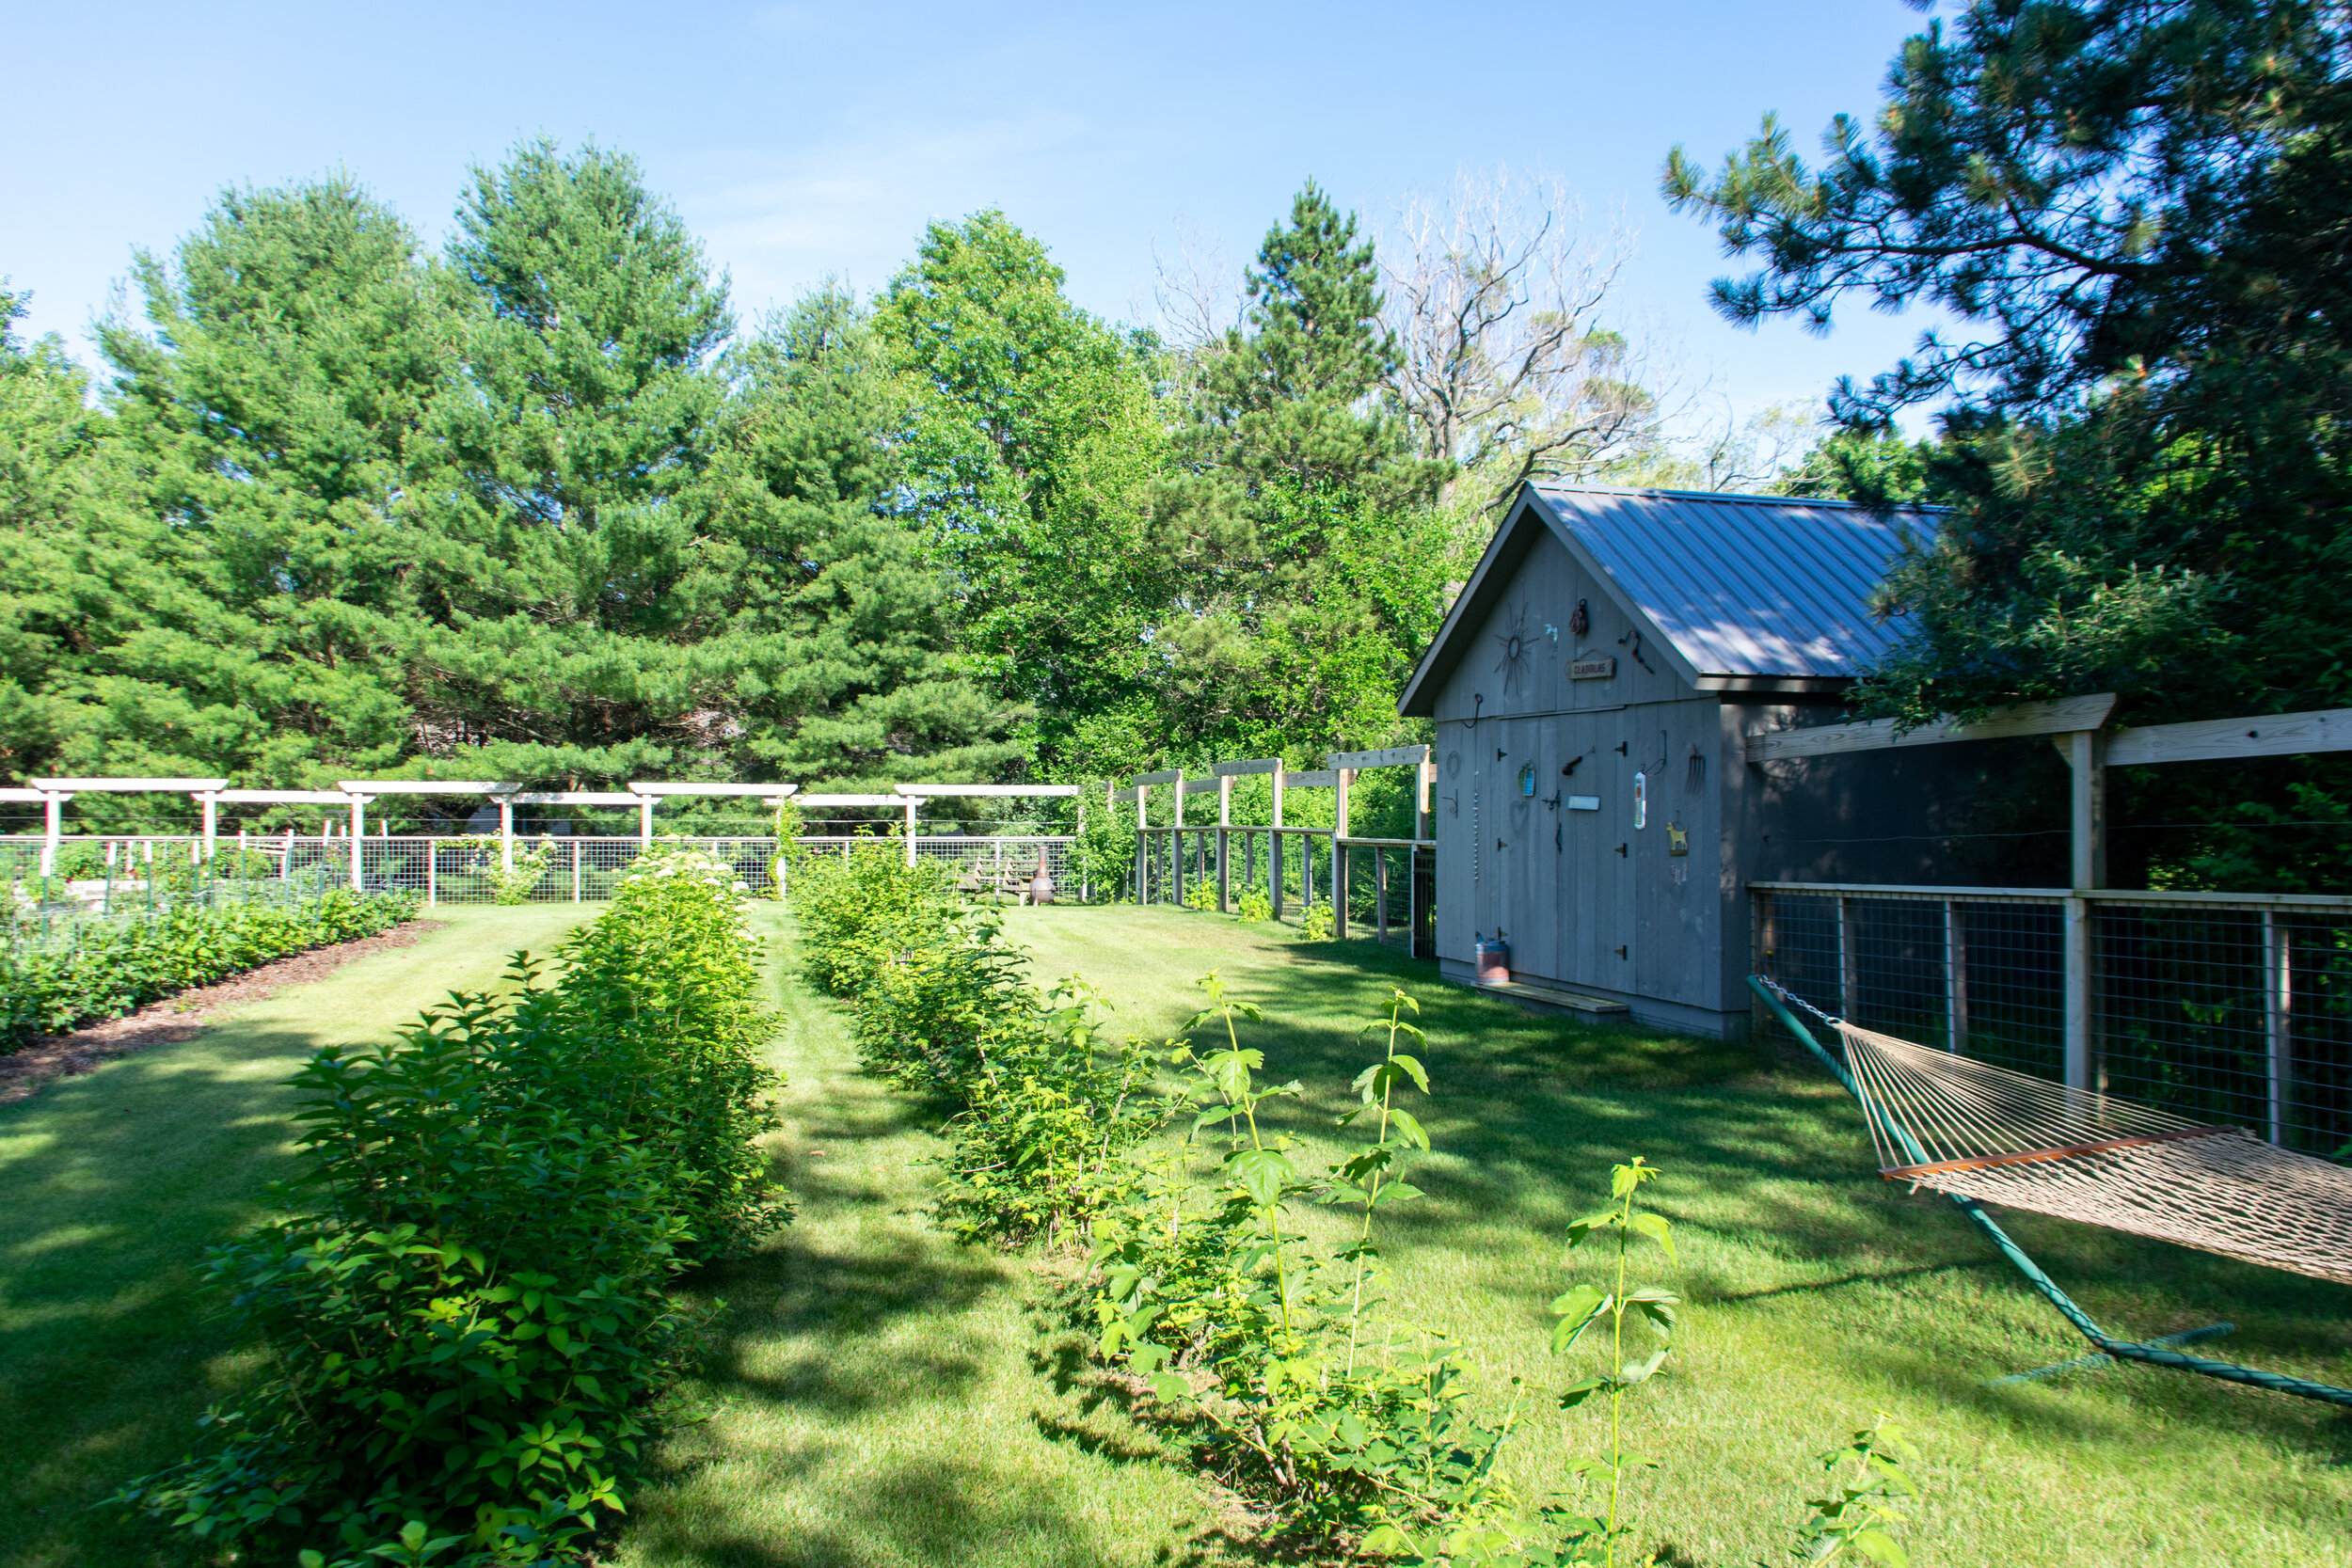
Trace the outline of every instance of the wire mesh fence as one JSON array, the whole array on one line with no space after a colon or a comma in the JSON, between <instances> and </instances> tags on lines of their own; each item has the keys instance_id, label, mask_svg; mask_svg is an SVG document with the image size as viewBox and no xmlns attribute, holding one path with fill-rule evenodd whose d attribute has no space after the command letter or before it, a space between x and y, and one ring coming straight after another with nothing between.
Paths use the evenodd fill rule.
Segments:
<instances>
[{"instance_id":1,"label":"wire mesh fence","mask_svg":"<svg viewBox=\"0 0 2352 1568\"><path fill-rule=\"evenodd\" d=\"M20 958L78 949L85 942L124 926L163 918L181 911L257 906L293 911L314 905L330 890L347 885L347 879L321 868L298 871L290 878L220 875L213 865L179 859L161 862L154 876L134 877L127 874L79 882L57 879L11 881L0 918L0 955ZM127 873L131 868L119 862L115 869ZM150 863L135 863L143 871Z\"/></svg>"},{"instance_id":2,"label":"wire mesh fence","mask_svg":"<svg viewBox=\"0 0 2352 1568\"><path fill-rule=\"evenodd\" d=\"M2098 1089L2207 1121L2238 1125L2297 1149L2330 1155L2352 1140L2352 899L2106 893L2080 900L2087 931L2090 1077ZM2067 1037L2066 895L2058 894L1812 887L1797 892L1753 887L1754 970L1851 1022L2055 1081L2063 1081ZM1777 1027L1759 1007L1759 1027Z\"/></svg>"},{"instance_id":3,"label":"wire mesh fence","mask_svg":"<svg viewBox=\"0 0 2352 1568\"><path fill-rule=\"evenodd\" d=\"M357 846L360 888L414 892L431 905L482 905L499 903L606 902L645 846L634 836L516 836L511 842L492 833L433 837L278 834L216 839L208 862L200 837L61 838L54 857L60 874L46 879L45 896L58 919L72 906L133 896L149 883L148 865L212 872L210 879L247 885L352 885L352 856ZM1073 873L1071 836L1029 835L918 835L914 847L919 858L949 863L968 889L1026 897L1041 864L1060 898L1085 897ZM728 863L751 889L765 893L780 874L772 834L714 837L664 837L660 842L684 844ZM0 840L0 879L19 888L17 903L40 904L45 895L23 890L44 885L39 874L40 839ZM812 835L794 840L806 854L826 855L887 842L902 849L905 841L878 834Z\"/></svg>"},{"instance_id":4,"label":"wire mesh fence","mask_svg":"<svg viewBox=\"0 0 2352 1568\"><path fill-rule=\"evenodd\" d=\"M1333 832L1328 829L1251 826L1223 828L1229 873L1229 902L1236 901L1252 887L1264 894L1277 916L1292 916L1330 899ZM1206 887L1213 897L1217 877L1217 828L1160 826L1138 829L1141 849L1138 863L1129 875L1126 892L1139 903L1178 902Z\"/></svg>"}]
</instances>

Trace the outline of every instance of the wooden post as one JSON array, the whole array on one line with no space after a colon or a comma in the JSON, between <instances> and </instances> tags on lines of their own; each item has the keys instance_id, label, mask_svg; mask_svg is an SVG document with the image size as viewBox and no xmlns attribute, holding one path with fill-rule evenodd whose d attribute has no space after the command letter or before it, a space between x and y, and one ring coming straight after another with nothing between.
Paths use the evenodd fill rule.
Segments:
<instances>
[{"instance_id":1,"label":"wooden post","mask_svg":"<svg viewBox=\"0 0 2352 1568\"><path fill-rule=\"evenodd\" d=\"M2071 780L2071 887L2078 893L2105 889L2107 879L2106 831L2106 736L2099 731L2075 731L2066 736Z\"/></svg>"},{"instance_id":2,"label":"wooden post","mask_svg":"<svg viewBox=\"0 0 2352 1568\"><path fill-rule=\"evenodd\" d=\"M364 849L364 804L367 798L355 795L351 798L350 812L350 885L356 892L363 887L362 864Z\"/></svg>"},{"instance_id":3,"label":"wooden post","mask_svg":"<svg viewBox=\"0 0 2352 1568\"><path fill-rule=\"evenodd\" d=\"M1148 824L1148 788L1138 784L1136 787L1136 847L1135 897L1138 906L1147 903L1148 879L1148 855L1149 834L1144 831Z\"/></svg>"},{"instance_id":4,"label":"wooden post","mask_svg":"<svg viewBox=\"0 0 2352 1568\"><path fill-rule=\"evenodd\" d=\"M202 831L203 844L202 858L209 863L215 856L217 833L217 795L207 790L199 795L202 807Z\"/></svg>"},{"instance_id":5,"label":"wooden post","mask_svg":"<svg viewBox=\"0 0 2352 1568\"><path fill-rule=\"evenodd\" d=\"M1332 906L1333 932L1335 940L1347 940L1350 911L1351 855L1345 842L1350 834L1350 798L1355 770L1351 768L1336 769L1335 828L1332 838Z\"/></svg>"},{"instance_id":6,"label":"wooden post","mask_svg":"<svg viewBox=\"0 0 2352 1568\"><path fill-rule=\"evenodd\" d=\"M1217 909L1220 913L1231 913L1230 837L1232 779L1231 775L1218 775L1218 827L1216 837L1216 870Z\"/></svg>"},{"instance_id":7,"label":"wooden post","mask_svg":"<svg viewBox=\"0 0 2352 1568\"><path fill-rule=\"evenodd\" d=\"M1858 922L1854 919L1849 897L1840 895L1836 899L1836 927L1839 955L1840 993L1839 1007L1840 1015L1853 1022L1860 990L1858 938Z\"/></svg>"},{"instance_id":8,"label":"wooden post","mask_svg":"<svg viewBox=\"0 0 2352 1568\"><path fill-rule=\"evenodd\" d=\"M1425 757L1416 769L1414 837L1418 843L1429 840L1432 836L1431 820L1433 816L1436 766L1433 760Z\"/></svg>"},{"instance_id":9,"label":"wooden post","mask_svg":"<svg viewBox=\"0 0 2352 1568\"><path fill-rule=\"evenodd\" d=\"M1172 828L1169 838L1170 890L1175 903L1180 907L1184 905L1185 887L1184 849L1184 801L1185 798L1184 770L1180 767L1171 784L1173 793L1172 813Z\"/></svg>"},{"instance_id":10,"label":"wooden post","mask_svg":"<svg viewBox=\"0 0 2352 1568\"><path fill-rule=\"evenodd\" d=\"M581 846L578 837L574 837L571 844L571 874L572 893L571 901L576 905L581 902L582 880L581 876Z\"/></svg>"},{"instance_id":11,"label":"wooden post","mask_svg":"<svg viewBox=\"0 0 2352 1568\"><path fill-rule=\"evenodd\" d=\"M2092 976L2093 944L2093 914L2090 900L2076 894L2063 900L2064 1079L2069 1087L2087 1090L2091 1087L2093 1047L2092 1030L2093 1013Z\"/></svg>"},{"instance_id":12,"label":"wooden post","mask_svg":"<svg viewBox=\"0 0 2352 1568\"><path fill-rule=\"evenodd\" d=\"M1385 848L1376 847L1373 848L1376 941L1383 945L1387 943L1388 930L1388 862Z\"/></svg>"},{"instance_id":13,"label":"wooden post","mask_svg":"<svg viewBox=\"0 0 2352 1568\"><path fill-rule=\"evenodd\" d=\"M2291 932L2279 921L2276 911L2265 910L2263 916L2265 980L2268 1100L2268 1140L2283 1146L2291 1100L2293 1065L2292 1036L2293 982Z\"/></svg>"},{"instance_id":14,"label":"wooden post","mask_svg":"<svg viewBox=\"0 0 2352 1568\"><path fill-rule=\"evenodd\" d=\"M71 796L56 791L49 791L44 794L45 835L40 863L40 875L45 879L54 875L61 840L61 806Z\"/></svg>"},{"instance_id":15,"label":"wooden post","mask_svg":"<svg viewBox=\"0 0 2352 1568\"><path fill-rule=\"evenodd\" d=\"M1968 1035L1968 987L1966 941L1963 911L1956 901L1947 898L1943 902L1947 960L1947 1047L1948 1052L1959 1054Z\"/></svg>"},{"instance_id":16,"label":"wooden post","mask_svg":"<svg viewBox=\"0 0 2352 1568\"><path fill-rule=\"evenodd\" d=\"M428 838L426 842L427 855L427 908L437 907L437 862L438 839Z\"/></svg>"},{"instance_id":17,"label":"wooden post","mask_svg":"<svg viewBox=\"0 0 2352 1568\"><path fill-rule=\"evenodd\" d=\"M656 803L656 797L648 795L640 797L640 834L641 847L649 847L653 833L654 812Z\"/></svg>"},{"instance_id":18,"label":"wooden post","mask_svg":"<svg viewBox=\"0 0 2352 1568\"><path fill-rule=\"evenodd\" d=\"M501 796L500 800L501 833L501 855L502 871L512 872L513 867L513 804L511 797Z\"/></svg>"},{"instance_id":19,"label":"wooden post","mask_svg":"<svg viewBox=\"0 0 2352 1568\"><path fill-rule=\"evenodd\" d=\"M915 846L917 798L908 796L904 808L905 863L910 869L916 864Z\"/></svg>"},{"instance_id":20,"label":"wooden post","mask_svg":"<svg viewBox=\"0 0 2352 1568\"><path fill-rule=\"evenodd\" d=\"M1271 917L1279 922L1284 914L1282 832L1285 791L1283 765L1278 757L1272 774L1272 831L1269 835L1269 855L1268 860Z\"/></svg>"}]
</instances>

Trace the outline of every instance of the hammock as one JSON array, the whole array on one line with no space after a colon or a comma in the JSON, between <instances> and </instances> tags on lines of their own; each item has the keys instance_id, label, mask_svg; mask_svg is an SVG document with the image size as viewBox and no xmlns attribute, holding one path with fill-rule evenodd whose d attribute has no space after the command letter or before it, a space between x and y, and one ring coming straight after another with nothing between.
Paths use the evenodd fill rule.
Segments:
<instances>
[{"instance_id":1,"label":"hammock","mask_svg":"<svg viewBox=\"0 0 2352 1568\"><path fill-rule=\"evenodd\" d=\"M2161 1240L2313 1277L2352 1284L2352 1170L2268 1144L2236 1128L2201 1124L2101 1094L2071 1088L1835 1021L1887 1179Z\"/></svg>"},{"instance_id":2,"label":"hammock","mask_svg":"<svg viewBox=\"0 0 2352 1568\"><path fill-rule=\"evenodd\" d=\"M1987 1231L2029 1281L2104 1353L2350 1405L2352 1391L2111 1338L2075 1306L1978 1205L1989 1202L2145 1236L2301 1275L2352 1284L2352 1170L2267 1144L2236 1128L2203 1124L2101 1094L2052 1083L1855 1026L1805 1004L1771 980L1752 975L1750 985L1797 1037L1832 1069L1864 1110L1884 1177L1943 1193ZM1836 1030L1843 1061L1823 1048L1788 1010L1793 1004Z\"/></svg>"}]
</instances>

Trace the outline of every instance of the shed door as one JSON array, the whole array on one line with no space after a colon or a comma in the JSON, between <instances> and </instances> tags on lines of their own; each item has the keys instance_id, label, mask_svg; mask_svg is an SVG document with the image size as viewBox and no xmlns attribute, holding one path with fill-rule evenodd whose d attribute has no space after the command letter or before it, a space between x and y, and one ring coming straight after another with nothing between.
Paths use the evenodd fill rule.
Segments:
<instances>
[{"instance_id":1,"label":"shed door","mask_svg":"<svg viewBox=\"0 0 2352 1568\"><path fill-rule=\"evenodd\" d=\"M1636 766L1616 749L1624 740L1624 714L1612 713L1563 721L1561 754L1551 762L1552 781L1561 798L1556 836L1563 977L1572 983L1621 993L1634 990L1635 919L1631 902L1632 778Z\"/></svg>"}]
</instances>

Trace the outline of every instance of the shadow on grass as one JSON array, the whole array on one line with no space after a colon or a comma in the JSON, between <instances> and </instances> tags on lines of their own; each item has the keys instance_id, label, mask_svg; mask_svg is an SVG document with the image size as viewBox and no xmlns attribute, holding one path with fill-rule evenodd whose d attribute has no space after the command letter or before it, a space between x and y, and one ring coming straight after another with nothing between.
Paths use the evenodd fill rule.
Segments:
<instances>
[{"instance_id":1,"label":"shadow on grass","mask_svg":"<svg viewBox=\"0 0 2352 1568\"><path fill-rule=\"evenodd\" d=\"M977 1464L949 1460L893 1467L872 1483L856 1528L816 1526L797 1531L787 1544L741 1530L713 1529L703 1522L642 1520L632 1537L633 1552L647 1562L690 1563L706 1568L867 1568L878 1562L913 1562L946 1568L999 1564L1005 1542L1022 1542L1025 1561L1057 1568L1098 1568L1104 1558L1102 1544L1034 1485L1012 1485ZM1174 1568L1192 1568L1206 1558L1165 1549L1154 1560Z\"/></svg>"}]
</instances>

